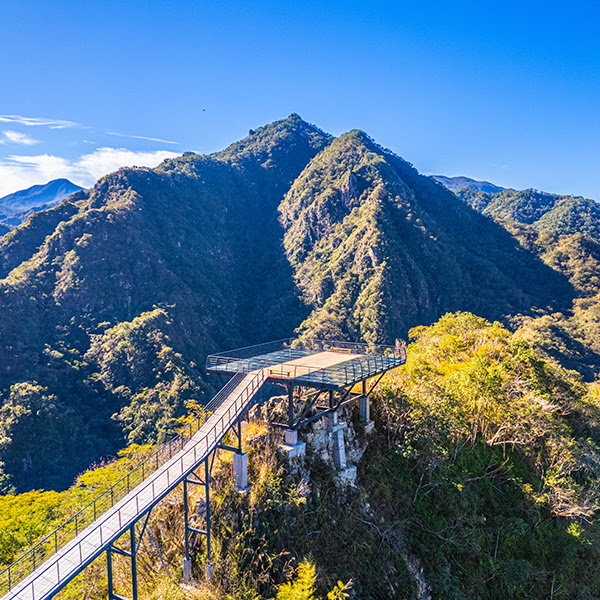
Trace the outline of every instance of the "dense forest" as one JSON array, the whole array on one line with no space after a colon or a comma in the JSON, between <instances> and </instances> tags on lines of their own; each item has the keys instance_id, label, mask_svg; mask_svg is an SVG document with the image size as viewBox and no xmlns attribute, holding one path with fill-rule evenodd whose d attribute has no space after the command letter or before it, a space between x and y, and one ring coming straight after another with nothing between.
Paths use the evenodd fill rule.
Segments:
<instances>
[{"instance_id":1,"label":"dense forest","mask_svg":"<svg viewBox=\"0 0 600 600\"><path fill-rule=\"evenodd\" d=\"M206 353L292 335L386 342L405 337L410 327L431 323L448 311L467 310L512 327L526 327L532 340L567 365L593 380L598 364L598 247L592 236L542 229L493 219L479 213L433 179L421 176L411 165L356 130L335 139L296 116L260 128L222 152L207 157L189 153L151 169L124 169L102 178L93 189L77 192L53 209L33 214L26 223L0 239L0 399L0 462L2 489L64 488L91 463L114 454L127 443L153 443L172 433L189 397L201 401L213 392L201 369ZM35 452L41 441L49 452Z\"/></svg>"},{"instance_id":2,"label":"dense forest","mask_svg":"<svg viewBox=\"0 0 600 600\"><path fill-rule=\"evenodd\" d=\"M251 457L252 492L242 497L233 491L225 458L215 479L216 579L212 589L180 589L181 496L176 493L155 517L144 553L143 586L147 598L465 598L597 598L600 581L585 567L598 559L600 404L600 243L597 206L594 201L535 192L459 190L455 194L358 130L335 138L294 116L249 132L248 137L209 157L188 153L153 168L120 169L50 209L37 213L0 239L0 516L0 562L7 563L118 477L136 460L180 428L187 411L209 399L215 388L202 369L207 353L289 336L390 343L410 337L408 364L387 376L373 403L377 431L368 440L353 414L346 414L364 451L355 488L341 486L329 464L311 452L301 469L290 469L276 451L272 432L261 430L246 440ZM65 598L98 598L107 591L101 564L62 593ZM201 544L196 550L194 570L200 574L205 560Z\"/></svg>"}]
</instances>

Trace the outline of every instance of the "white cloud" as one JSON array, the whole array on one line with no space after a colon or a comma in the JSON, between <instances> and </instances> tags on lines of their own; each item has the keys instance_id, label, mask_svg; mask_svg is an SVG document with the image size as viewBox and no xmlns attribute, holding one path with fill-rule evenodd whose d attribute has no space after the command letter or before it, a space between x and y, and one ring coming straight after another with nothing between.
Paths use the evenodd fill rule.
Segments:
<instances>
[{"instance_id":1,"label":"white cloud","mask_svg":"<svg viewBox=\"0 0 600 600\"><path fill-rule=\"evenodd\" d=\"M111 132L107 131L106 134L114 136L130 138L137 139L152 141L163 143L172 144L179 144L179 142L171 141L158 138L149 137L124 134L116 132Z\"/></svg>"},{"instance_id":2,"label":"white cloud","mask_svg":"<svg viewBox=\"0 0 600 600\"><path fill-rule=\"evenodd\" d=\"M127 166L141 166L154 167L167 158L173 158L181 154L165 150L150 152L139 152L128 150L123 148L119 149L105 147L98 149L92 153L83 156L72 165L78 170L89 175L94 182L101 177L122 167Z\"/></svg>"},{"instance_id":3,"label":"white cloud","mask_svg":"<svg viewBox=\"0 0 600 600\"><path fill-rule=\"evenodd\" d=\"M0 122L11 123L16 123L27 126L46 126L52 129L61 129L75 126L78 124L71 121L32 117L25 117L18 115L0 115Z\"/></svg>"},{"instance_id":4,"label":"white cloud","mask_svg":"<svg viewBox=\"0 0 600 600\"><path fill-rule=\"evenodd\" d=\"M105 147L96 150L73 160L47 154L32 156L13 155L0 160L0 197L37 184L42 184L54 179L64 177L83 187L88 187L92 185L101 177L122 167L141 166L154 167L167 158L173 158L180 154L164 150L152 152L137 152L129 150Z\"/></svg>"},{"instance_id":5,"label":"white cloud","mask_svg":"<svg viewBox=\"0 0 600 600\"><path fill-rule=\"evenodd\" d=\"M25 145L32 145L37 143L39 141L25 134L19 132L8 130L2 131L3 138L0 138L0 143L15 143Z\"/></svg>"}]
</instances>

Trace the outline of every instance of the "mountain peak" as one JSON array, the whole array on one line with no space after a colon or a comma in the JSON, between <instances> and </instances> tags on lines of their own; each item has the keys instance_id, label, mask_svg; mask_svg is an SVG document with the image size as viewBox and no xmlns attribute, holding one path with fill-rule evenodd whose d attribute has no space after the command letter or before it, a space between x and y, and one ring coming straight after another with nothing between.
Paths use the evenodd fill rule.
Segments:
<instances>
[{"instance_id":1,"label":"mountain peak","mask_svg":"<svg viewBox=\"0 0 600 600\"><path fill-rule=\"evenodd\" d=\"M452 191L456 191L462 189L471 189L493 194L501 192L507 189L489 182L487 181L482 181L463 176L450 177L439 175L432 175L433 179L434 179Z\"/></svg>"},{"instance_id":2,"label":"mountain peak","mask_svg":"<svg viewBox=\"0 0 600 600\"><path fill-rule=\"evenodd\" d=\"M82 189L81 187L64 178L59 178L40 185L35 185L23 190L18 191L0 198L0 223L9 229L22 224L31 213L50 208L56 205L69 195Z\"/></svg>"}]
</instances>

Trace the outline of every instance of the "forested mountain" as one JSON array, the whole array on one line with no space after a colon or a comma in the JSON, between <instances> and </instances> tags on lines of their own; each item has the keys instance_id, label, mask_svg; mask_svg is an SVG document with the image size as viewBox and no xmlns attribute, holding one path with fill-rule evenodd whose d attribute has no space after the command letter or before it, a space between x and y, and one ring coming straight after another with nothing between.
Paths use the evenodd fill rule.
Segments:
<instances>
[{"instance_id":1,"label":"forested mountain","mask_svg":"<svg viewBox=\"0 0 600 600\"><path fill-rule=\"evenodd\" d=\"M28 216L34 212L54 207L66 197L82 188L66 179L56 179L42 185L35 185L0 198L0 236L11 228L19 225L25 221Z\"/></svg>"},{"instance_id":2,"label":"forested mountain","mask_svg":"<svg viewBox=\"0 0 600 600\"><path fill-rule=\"evenodd\" d=\"M439 182L452 191L456 191L464 189L476 190L479 191L494 194L506 189L486 181L481 181L462 176L450 177L439 175L433 175L432 177Z\"/></svg>"},{"instance_id":3,"label":"forested mountain","mask_svg":"<svg viewBox=\"0 0 600 600\"><path fill-rule=\"evenodd\" d=\"M462 189L455 192L457 196L484 215L508 219L531 226L539 230L547 229L560 234L581 233L600 241L600 204L593 200L580 197L556 195L531 189L519 191L507 190L492 194L471 189Z\"/></svg>"},{"instance_id":4,"label":"forested mountain","mask_svg":"<svg viewBox=\"0 0 600 600\"><path fill-rule=\"evenodd\" d=\"M432 322L448 311L471 310L484 317L514 324L546 316L569 315L597 291L596 263L590 263L590 276L583 284L568 268L569 260L553 260L559 250L570 257L595 255L595 246L566 247L561 240L530 239L530 229L515 232L473 209L432 178L421 176L410 164L376 144L359 130L334 138L294 116L256 130L222 152L205 157L189 153L151 169L123 169L101 179L92 189L75 193L54 209L38 213L0 240L0 397L0 451L4 488L63 487L94 460L114 453L127 442L154 442L173 430L188 401L210 391L201 370L206 353L294 334L380 341L403 338L411 327ZM568 356L573 365L587 366L590 377L600 348L578 338L582 351ZM576 339L566 328L568 341Z\"/></svg>"}]
</instances>

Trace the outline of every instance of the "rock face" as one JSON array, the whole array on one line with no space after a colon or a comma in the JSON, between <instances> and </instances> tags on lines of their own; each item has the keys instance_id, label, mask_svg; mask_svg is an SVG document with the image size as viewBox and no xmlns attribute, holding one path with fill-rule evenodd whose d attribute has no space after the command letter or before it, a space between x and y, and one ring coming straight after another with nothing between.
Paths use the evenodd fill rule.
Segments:
<instances>
[{"instance_id":1,"label":"rock face","mask_svg":"<svg viewBox=\"0 0 600 600\"><path fill-rule=\"evenodd\" d=\"M353 424L353 411L358 411L358 399L356 406L350 404L339 409L336 414L322 417L302 427L298 433L298 439L306 443L307 449L315 454L342 473L349 467L356 467L367 447L368 439L364 425L360 425L358 429ZM284 422L287 414L287 396L274 396L266 402L253 408L250 414L251 419L261 423ZM295 404L296 415L300 413L307 404L301 399L296 399Z\"/></svg>"}]
</instances>

